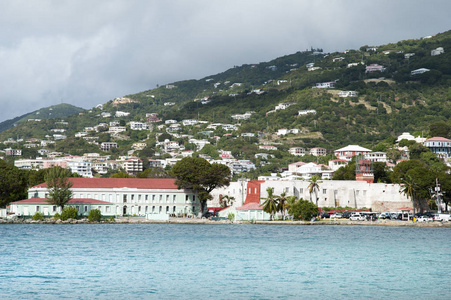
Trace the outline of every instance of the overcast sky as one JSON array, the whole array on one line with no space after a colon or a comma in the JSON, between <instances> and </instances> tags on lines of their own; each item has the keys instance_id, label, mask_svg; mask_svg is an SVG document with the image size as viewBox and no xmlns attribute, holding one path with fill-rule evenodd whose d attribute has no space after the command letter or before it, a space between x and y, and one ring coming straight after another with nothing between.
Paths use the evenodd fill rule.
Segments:
<instances>
[{"instance_id":1,"label":"overcast sky","mask_svg":"<svg viewBox=\"0 0 451 300\"><path fill-rule=\"evenodd\" d=\"M451 29L451 1L447 0L277 0L96 0L0 0L0 122L45 107L63 102L88 109L115 98L153 88L157 85L187 79L198 79L227 70L235 65L258 63L313 47L329 52L356 49L363 45L378 45L431 35Z\"/></svg>"}]
</instances>

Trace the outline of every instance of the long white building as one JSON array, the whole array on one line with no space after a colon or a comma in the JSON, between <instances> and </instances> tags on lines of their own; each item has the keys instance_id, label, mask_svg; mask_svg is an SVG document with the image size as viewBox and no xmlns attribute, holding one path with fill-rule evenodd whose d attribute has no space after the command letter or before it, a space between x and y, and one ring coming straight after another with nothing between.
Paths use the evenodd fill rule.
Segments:
<instances>
[{"instance_id":1,"label":"long white building","mask_svg":"<svg viewBox=\"0 0 451 300\"><path fill-rule=\"evenodd\" d=\"M179 216L184 215L194 215L198 213L200 209L200 204L197 198L192 192L188 190L178 189L174 179L109 178L69 178L73 185L71 189L73 193L73 199L87 199L104 201L111 206L110 211L113 215L145 215L149 214L158 215L162 214ZM28 192L28 198L35 198L44 199L48 197L48 190L45 182L44 183L31 187ZM18 213L31 216L36 212L36 205L29 204L27 208L20 203L15 203L15 205L22 205L21 209ZM48 215L53 215L56 211L51 210ZM84 206L80 208L84 210Z\"/></svg>"}]
</instances>

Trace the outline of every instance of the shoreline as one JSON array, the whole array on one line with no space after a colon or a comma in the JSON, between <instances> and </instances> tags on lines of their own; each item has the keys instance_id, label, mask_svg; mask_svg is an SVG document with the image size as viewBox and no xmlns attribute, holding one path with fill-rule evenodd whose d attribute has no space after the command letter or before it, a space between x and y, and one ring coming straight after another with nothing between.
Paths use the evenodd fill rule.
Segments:
<instances>
[{"instance_id":1,"label":"shoreline","mask_svg":"<svg viewBox=\"0 0 451 300\"><path fill-rule=\"evenodd\" d=\"M36 224L59 225L82 224L168 224L213 225L278 225L301 226L327 226L336 225L359 226L374 226L397 227L410 227L433 228L451 228L451 222L421 222L390 220L364 221L351 221L347 219L330 220L328 219L314 222L306 221L241 221L219 220L200 219L176 218L167 221L147 220L145 218L127 217L122 217L112 221L105 220L98 222L90 222L86 219L75 220L71 219L65 221L49 219L41 221L35 221L31 219L20 219L16 220L8 219L0 219L0 225L5 224Z\"/></svg>"}]
</instances>

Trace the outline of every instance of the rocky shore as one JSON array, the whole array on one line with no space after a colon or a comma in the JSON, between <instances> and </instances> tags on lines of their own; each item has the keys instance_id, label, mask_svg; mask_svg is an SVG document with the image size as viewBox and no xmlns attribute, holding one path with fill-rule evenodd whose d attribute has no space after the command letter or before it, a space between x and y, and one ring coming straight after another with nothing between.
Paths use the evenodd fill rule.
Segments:
<instances>
[{"instance_id":1,"label":"rocky shore","mask_svg":"<svg viewBox=\"0 0 451 300\"><path fill-rule=\"evenodd\" d=\"M162 221L148 220L142 217L119 217L114 220L103 220L99 222L89 222L86 218L77 220L71 219L63 221L62 220L46 219L42 221L37 221L30 219L0 219L0 224L206 224L213 225L236 224L270 225L302 225L306 226L333 225L347 225L370 226L410 227L438 227L451 228L451 222L420 222L406 221L388 220L366 221L352 221L345 219L332 220L328 219L313 222L307 221L253 221L255 222L245 221L214 220L195 218L172 218L167 221Z\"/></svg>"}]
</instances>

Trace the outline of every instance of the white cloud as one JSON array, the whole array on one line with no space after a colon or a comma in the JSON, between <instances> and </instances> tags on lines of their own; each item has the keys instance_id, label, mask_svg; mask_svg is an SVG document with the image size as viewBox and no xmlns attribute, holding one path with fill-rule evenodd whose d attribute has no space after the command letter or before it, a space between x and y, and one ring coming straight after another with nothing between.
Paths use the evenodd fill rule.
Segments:
<instances>
[{"instance_id":1,"label":"white cloud","mask_svg":"<svg viewBox=\"0 0 451 300\"><path fill-rule=\"evenodd\" d=\"M434 34L448 29L448 13L451 9L451 1L388 1L304 1L300 0L256 1L175 0L171 1L120 0L76 1L45 0L15 1L0 0L0 80L3 86L0 90L0 102L5 109L0 112L0 121L63 101L85 108L89 108L117 97L155 87L156 85L185 79L200 78L223 71L235 65L265 61L311 47L322 47L326 52L359 47L366 44L375 45Z\"/></svg>"}]
</instances>

